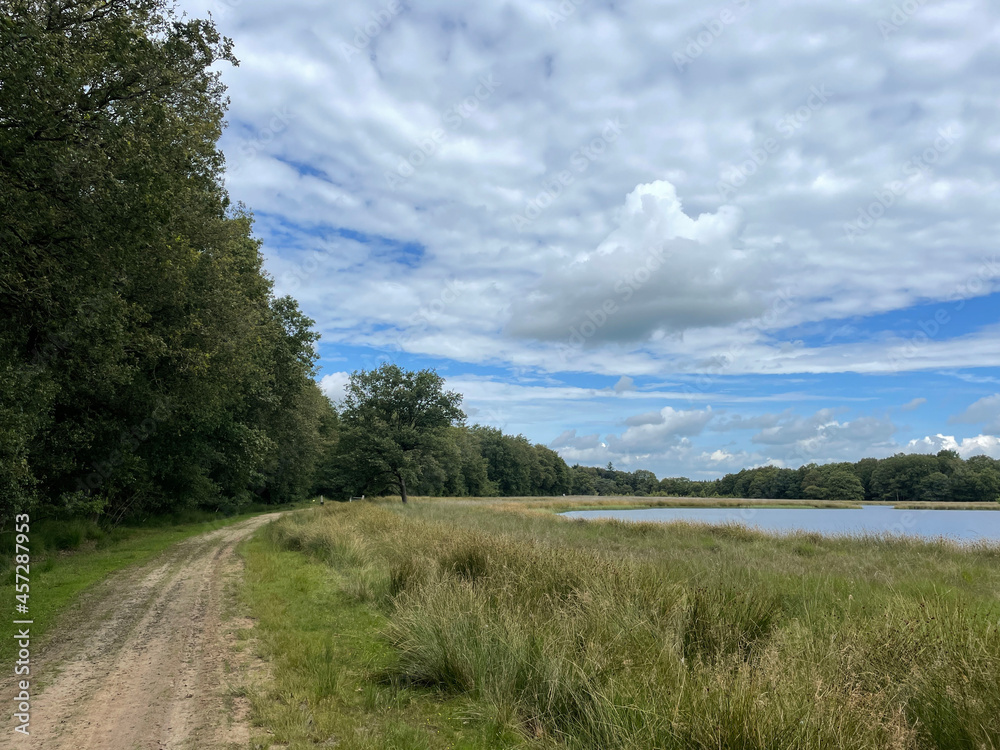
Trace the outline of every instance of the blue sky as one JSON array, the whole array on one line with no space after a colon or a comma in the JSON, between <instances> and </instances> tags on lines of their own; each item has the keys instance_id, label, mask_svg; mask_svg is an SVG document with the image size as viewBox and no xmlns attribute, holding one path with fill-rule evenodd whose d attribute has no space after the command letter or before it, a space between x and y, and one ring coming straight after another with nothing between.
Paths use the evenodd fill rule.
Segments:
<instances>
[{"instance_id":1,"label":"blue sky","mask_svg":"<svg viewBox=\"0 0 1000 750\"><path fill-rule=\"evenodd\" d=\"M409 368L434 367L464 396L469 420L501 427L557 449L565 460L705 478L767 462L787 466L946 448L1000 457L1000 254L998 248L1000 9L986 0L883 2L672 2L516 1L473 5L442 0L317 3L300 0L186 0L181 7L196 16L209 12L235 44L241 67L221 70L232 100L224 146L230 195L253 209L277 293L294 295L322 332L322 387L336 400L349 372L388 360Z\"/></svg>"}]
</instances>

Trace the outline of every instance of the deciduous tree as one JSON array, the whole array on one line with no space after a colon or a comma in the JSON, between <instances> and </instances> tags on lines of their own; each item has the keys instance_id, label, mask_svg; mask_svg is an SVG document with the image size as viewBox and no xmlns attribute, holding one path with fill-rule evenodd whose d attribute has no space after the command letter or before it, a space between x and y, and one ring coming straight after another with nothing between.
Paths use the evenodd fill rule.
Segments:
<instances>
[{"instance_id":1,"label":"deciduous tree","mask_svg":"<svg viewBox=\"0 0 1000 750\"><path fill-rule=\"evenodd\" d=\"M343 459L351 463L357 484L380 491L391 485L397 488L404 504L408 500L407 485L420 477L424 462L447 437L447 427L463 422L465 415L460 408L462 396L456 392L444 390L444 380L434 370L406 371L393 364L384 364L377 369L356 371L351 375L342 404L340 441Z\"/></svg>"}]
</instances>

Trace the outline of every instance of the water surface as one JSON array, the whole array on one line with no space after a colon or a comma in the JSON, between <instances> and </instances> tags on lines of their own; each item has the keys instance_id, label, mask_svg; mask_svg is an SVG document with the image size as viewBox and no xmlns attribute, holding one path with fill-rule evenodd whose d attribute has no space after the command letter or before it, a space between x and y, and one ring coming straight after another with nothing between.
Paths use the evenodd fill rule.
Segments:
<instances>
[{"instance_id":1,"label":"water surface","mask_svg":"<svg viewBox=\"0 0 1000 750\"><path fill-rule=\"evenodd\" d=\"M689 521L717 524L734 523L771 532L809 531L825 534L891 534L930 538L945 537L958 540L1000 540L1000 511L980 510L906 510L885 506L865 505L858 509L772 508L658 508L627 510L593 510L568 512L561 515L572 518L594 519L609 518L634 521L656 522Z\"/></svg>"}]
</instances>

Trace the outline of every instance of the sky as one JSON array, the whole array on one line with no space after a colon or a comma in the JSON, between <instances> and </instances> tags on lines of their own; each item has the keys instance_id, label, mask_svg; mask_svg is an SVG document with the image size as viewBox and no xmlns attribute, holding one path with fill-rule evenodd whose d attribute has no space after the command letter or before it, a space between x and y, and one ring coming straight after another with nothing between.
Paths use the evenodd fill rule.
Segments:
<instances>
[{"instance_id":1,"label":"sky","mask_svg":"<svg viewBox=\"0 0 1000 750\"><path fill-rule=\"evenodd\" d=\"M492 425L555 449L569 462L708 479L752 465L789 466L947 449L1000 456L1000 212L997 207L1000 160L1000 7L987 0L650 1L542 0L478 3L447 1L184 0L179 7L196 17L211 12L221 32L233 39L240 67L220 69L231 100L223 146L230 196L252 208L276 294L293 294L321 332L320 386L337 400L350 372L389 361L410 369L435 368L464 399L469 422Z\"/></svg>"}]
</instances>

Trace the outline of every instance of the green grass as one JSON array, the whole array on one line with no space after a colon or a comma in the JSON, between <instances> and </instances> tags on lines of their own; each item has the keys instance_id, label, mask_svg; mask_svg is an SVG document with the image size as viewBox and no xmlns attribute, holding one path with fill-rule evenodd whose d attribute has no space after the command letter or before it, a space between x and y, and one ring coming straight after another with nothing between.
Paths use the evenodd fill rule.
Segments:
<instances>
[{"instance_id":1,"label":"green grass","mask_svg":"<svg viewBox=\"0 0 1000 750\"><path fill-rule=\"evenodd\" d=\"M265 684L247 689L253 724L267 732L258 731L251 748L288 747L292 749L332 746L346 750L359 750L456 748L460 750L519 747L519 737L501 721L484 716L468 700L439 691L409 686L391 675L392 649L377 635L389 622L379 609L360 602L349 593L348 578L317 559L281 549L266 531L243 548L247 565L243 591L245 602L258 625L251 631L263 656L269 660L270 677Z\"/></svg>"},{"instance_id":2,"label":"green grass","mask_svg":"<svg viewBox=\"0 0 1000 750\"><path fill-rule=\"evenodd\" d=\"M526 503L441 500L400 504L364 503L333 505L280 520L251 548L248 571L267 569L267 586L248 577L251 603L261 619L259 633L276 670L276 687L255 701L255 719L294 749L337 737L339 747L447 747L455 715L471 721L456 747L485 747L498 735L523 747L614 748L871 749L1000 749L1000 547L886 538L831 538L805 533L776 537L734 526L573 521ZM442 710L435 732L390 741L385 722L421 729L420 717ZM318 668L326 662L344 665L335 679ZM357 726L369 727L375 736L360 739L350 733Z\"/></svg>"},{"instance_id":3,"label":"green grass","mask_svg":"<svg viewBox=\"0 0 1000 750\"><path fill-rule=\"evenodd\" d=\"M252 512L230 517L196 513L180 517L154 518L139 527L118 527L109 531L87 520L49 521L31 524L29 533L30 569L29 613L26 619L32 619L32 653L37 655L39 644L60 616L79 594L117 570L143 563L179 541L259 514ZM7 664L15 652L15 644L11 637L18 627L11 624L13 619L25 619L14 612L15 600L14 534L4 534L0 542L0 597L5 615L0 642L0 663ZM268 507L268 512L294 506Z\"/></svg>"}]
</instances>

